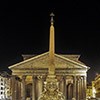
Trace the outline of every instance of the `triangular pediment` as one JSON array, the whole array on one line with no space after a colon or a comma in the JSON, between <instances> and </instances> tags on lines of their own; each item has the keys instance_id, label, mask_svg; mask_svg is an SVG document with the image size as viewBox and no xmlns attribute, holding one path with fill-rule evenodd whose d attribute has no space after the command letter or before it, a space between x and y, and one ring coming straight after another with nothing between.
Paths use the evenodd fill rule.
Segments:
<instances>
[{"instance_id":1,"label":"triangular pediment","mask_svg":"<svg viewBox=\"0 0 100 100\"><path fill-rule=\"evenodd\" d=\"M28 59L18 63L8 67L10 68L8 69L12 69L10 70L15 69L30 69L28 68L32 69L30 68L38 69L42 69L50 67L49 66L49 52L47 52L42 54L41 54ZM66 57L61 55L55 54L55 59L54 64L55 62L55 68L81 68L79 69L83 68L87 69L87 66L81 62L77 60L73 59L69 59L71 58L67 56Z\"/></svg>"}]
</instances>

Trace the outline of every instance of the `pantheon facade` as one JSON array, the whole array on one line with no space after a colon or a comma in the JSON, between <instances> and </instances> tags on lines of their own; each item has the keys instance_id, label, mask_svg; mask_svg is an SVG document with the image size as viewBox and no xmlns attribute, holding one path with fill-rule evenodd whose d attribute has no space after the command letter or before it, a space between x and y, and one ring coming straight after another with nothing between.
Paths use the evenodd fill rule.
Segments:
<instances>
[{"instance_id":1,"label":"pantheon facade","mask_svg":"<svg viewBox=\"0 0 100 100\"><path fill-rule=\"evenodd\" d=\"M23 57L23 61L18 63L11 66L9 66L9 68L12 72L11 83L11 94L12 100L27 100L29 97L30 99L28 100L38 100L38 98L44 90L45 88L44 82L46 81L46 78L48 74L49 56L49 51L39 55L22 55ZM72 98L75 98L75 100L86 100L86 95L87 77L87 72L89 68L89 67L85 65L85 64L80 61L80 55L72 54L56 54L56 53L54 54L55 74L58 81L59 86L59 90L62 92L65 97L65 100L72 100ZM50 37L51 38L54 40L54 38ZM51 28L50 31L51 32L52 32Z\"/></svg>"}]
</instances>

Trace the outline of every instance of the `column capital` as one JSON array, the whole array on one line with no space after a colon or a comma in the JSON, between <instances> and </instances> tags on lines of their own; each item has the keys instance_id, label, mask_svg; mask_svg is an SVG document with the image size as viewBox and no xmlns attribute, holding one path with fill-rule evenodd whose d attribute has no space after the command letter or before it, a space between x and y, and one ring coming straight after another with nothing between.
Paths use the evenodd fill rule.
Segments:
<instances>
[{"instance_id":1,"label":"column capital","mask_svg":"<svg viewBox=\"0 0 100 100\"><path fill-rule=\"evenodd\" d=\"M22 80L25 80L26 79L26 75L22 75Z\"/></svg>"},{"instance_id":2,"label":"column capital","mask_svg":"<svg viewBox=\"0 0 100 100\"><path fill-rule=\"evenodd\" d=\"M58 81L60 81L64 80L64 76L63 75L59 75L57 76L56 76Z\"/></svg>"},{"instance_id":3,"label":"column capital","mask_svg":"<svg viewBox=\"0 0 100 100\"><path fill-rule=\"evenodd\" d=\"M83 76L84 79L88 78L86 77L88 76Z\"/></svg>"},{"instance_id":4,"label":"column capital","mask_svg":"<svg viewBox=\"0 0 100 100\"><path fill-rule=\"evenodd\" d=\"M32 75L32 79L36 79L36 76L34 75Z\"/></svg>"},{"instance_id":5,"label":"column capital","mask_svg":"<svg viewBox=\"0 0 100 100\"><path fill-rule=\"evenodd\" d=\"M38 75L37 78L39 80L41 80L46 77L42 75Z\"/></svg>"},{"instance_id":6,"label":"column capital","mask_svg":"<svg viewBox=\"0 0 100 100\"><path fill-rule=\"evenodd\" d=\"M73 78L76 78L78 76L74 75Z\"/></svg>"},{"instance_id":7,"label":"column capital","mask_svg":"<svg viewBox=\"0 0 100 100\"><path fill-rule=\"evenodd\" d=\"M81 76L77 76L77 82L80 82L81 78Z\"/></svg>"}]
</instances>

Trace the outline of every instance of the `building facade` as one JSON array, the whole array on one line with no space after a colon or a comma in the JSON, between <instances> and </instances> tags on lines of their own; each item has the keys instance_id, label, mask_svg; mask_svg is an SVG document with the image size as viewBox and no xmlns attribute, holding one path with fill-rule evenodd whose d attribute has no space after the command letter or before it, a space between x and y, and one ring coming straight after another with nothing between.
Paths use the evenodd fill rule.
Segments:
<instances>
[{"instance_id":1,"label":"building facade","mask_svg":"<svg viewBox=\"0 0 100 100\"><path fill-rule=\"evenodd\" d=\"M14 76L18 76L20 80L20 81L17 82L15 80L15 77L12 78L12 90L11 88L12 96L12 100L25 100L28 98L32 99L33 100L38 100L38 99L40 95L43 91L45 88L44 82L46 81L46 76L47 78L50 63L49 59L52 55L49 54L54 53L54 62L56 79L58 80L59 85L59 89L63 94L65 96L65 100L72 100L72 98L75 98L77 100L86 100L87 76L87 72L89 68L88 66L87 66L79 60L80 56L81 55L76 55L72 54L70 55L64 54L66 55L56 54L57 53L51 51L54 51L54 40L55 42L54 36L52 36L51 34L55 35L54 34L54 27L52 22L50 28L50 29L50 37L51 43L49 50L49 52L46 52L42 54L33 56L31 55L23 55L24 59L23 61L18 63L11 66L9 66L9 68L12 72L13 77ZM17 83L15 85L15 81Z\"/></svg>"},{"instance_id":2,"label":"building facade","mask_svg":"<svg viewBox=\"0 0 100 100\"><path fill-rule=\"evenodd\" d=\"M91 99L93 95L92 92L92 84L87 84L87 90L86 95L87 99Z\"/></svg>"},{"instance_id":3,"label":"building facade","mask_svg":"<svg viewBox=\"0 0 100 100\"><path fill-rule=\"evenodd\" d=\"M4 72L0 72L0 100L7 100L5 99L10 100L10 78L8 74L9 73Z\"/></svg>"},{"instance_id":4,"label":"building facade","mask_svg":"<svg viewBox=\"0 0 100 100\"><path fill-rule=\"evenodd\" d=\"M94 81L92 81L92 98L96 98L96 90L94 86L94 84L95 86Z\"/></svg>"},{"instance_id":5,"label":"building facade","mask_svg":"<svg viewBox=\"0 0 100 100\"><path fill-rule=\"evenodd\" d=\"M96 91L96 95L95 93L97 99L98 97L100 100L100 74L98 74L95 78L94 82L94 86Z\"/></svg>"}]
</instances>

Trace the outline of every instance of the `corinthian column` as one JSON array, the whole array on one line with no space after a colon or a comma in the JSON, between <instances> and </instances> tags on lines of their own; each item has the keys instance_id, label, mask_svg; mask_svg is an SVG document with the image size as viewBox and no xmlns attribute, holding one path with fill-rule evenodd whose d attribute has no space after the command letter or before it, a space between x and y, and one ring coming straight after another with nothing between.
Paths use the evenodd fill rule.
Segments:
<instances>
[{"instance_id":1,"label":"corinthian column","mask_svg":"<svg viewBox=\"0 0 100 100\"><path fill-rule=\"evenodd\" d=\"M26 100L26 91L25 82L26 76L22 76L22 100Z\"/></svg>"},{"instance_id":2,"label":"corinthian column","mask_svg":"<svg viewBox=\"0 0 100 100\"><path fill-rule=\"evenodd\" d=\"M16 80L15 85L15 100L19 99L18 98L18 92L17 94L18 90L18 80Z\"/></svg>"},{"instance_id":3,"label":"corinthian column","mask_svg":"<svg viewBox=\"0 0 100 100\"><path fill-rule=\"evenodd\" d=\"M77 90L76 96L76 100L80 100L79 97L80 97L79 92L80 92L79 89L79 76L77 76L77 80L76 85L77 83L76 88L76 92Z\"/></svg>"},{"instance_id":4,"label":"corinthian column","mask_svg":"<svg viewBox=\"0 0 100 100\"><path fill-rule=\"evenodd\" d=\"M84 91L83 86L83 77L81 77L81 84L82 88L81 90L82 96L82 100L83 98L83 89Z\"/></svg>"},{"instance_id":5,"label":"corinthian column","mask_svg":"<svg viewBox=\"0 0 100 100\"><path fill-rule=\"evenodd\" d=\"M64 92L65 100L66 100L67 96L66 91L67 93L66 85L67 87L67 83L66 80L67 80L65 75L64 80Z\"/></svg>"},{"instance_id":6,"label":"corinthian column","mask_svg":"<svg viewBox=\"0 0 100 100\"><path fill-rule=\"evenodd\" d=\"M37 76L37 97L39 97L43 90L43 83L42 76Z\"/></svg>"},{"instance_id":7,"label":"corinthian column","mask_svg":"<svg viewBox=\"0 0 100 100\"><path fill-rule=\"evenodd\" d=\"M76 76L74 76L73 82L74 80L73 85L73 98L77 99L76 98Z\"/></svg>"},{"instance_id":8,"label":"corinthian column","mask_svg":"<svg viewBox=\"0 0 100 100\"><path fill-rule=\"evenodd\" d=\"M63 77L61 77L59 85L60 85L60 88L59 88L62 93L64 94L65 90L64 92L65 88L65 82Z\"/></svg>"},{"instance_id":9,"label":"corinthian column","mask_svg":"<svg viewBox=\"0 0 100 100\"><path fill-rule=\"evenodd\" d=\"M12 100L15 100L15 76L12 76L11 83L11 90L12 96Z\"/></svg>"},{"instance_id":10,"label":"corinthian column","mask_svg":"<svg viewBox=\"0 0 100 100\"><path fill-rule=\"evenodd\" d=\"M36 99L35 95L36 96L35 92L36 94L35 89L35 76L32 76L32 100L36 100L35 97Z\"/></svg>"},{"instance_id":11,"label":"corinthian column","mask_svg":"<svg viewBox=\"0 0 100 100\"><path fill-rule=\"evenodd\" d=\"M82 77L80 77L80 99L83 99L82 91L83 93L82 88Z\"/></svg>"},{"instance_id":12,"label":"corinthian column","mask_svg":"<svg viewBox=\"0 0 100 100\"><path fill-rule=\"evenodd\" d=\"M21 82L18 83L18 87L19 97L18 95L19 100L21 100Z\"/></svg>"},{"instance_id":13,"label":"corinthian column","mask_svg":"<svg viewBox=\"0 0 100 100\"><path fill-rule=\"evenodd\" d=\"M86 76L84 76L83 79L83 99L85 100L86 98L86 83L87 85L86 80Z\"/></svg>"}]
</instances>

